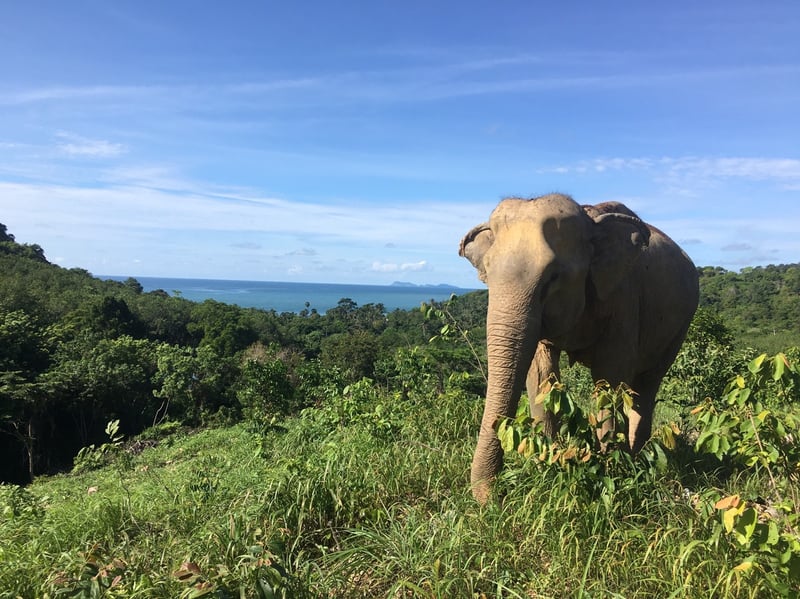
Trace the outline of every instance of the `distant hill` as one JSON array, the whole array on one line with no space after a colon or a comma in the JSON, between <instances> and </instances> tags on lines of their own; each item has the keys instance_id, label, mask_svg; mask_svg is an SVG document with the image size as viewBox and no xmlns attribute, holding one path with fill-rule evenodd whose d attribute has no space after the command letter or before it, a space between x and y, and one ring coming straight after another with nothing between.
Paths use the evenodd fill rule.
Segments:
<instances>
[{"instance_id":1,"label":"distant hill","mask_svg":"<svg viewBox=\"0 0 800 599\"><path fill-rule=\"evenodd\" d=\"M697 269L700 275L700 306L716 313L734 333L740 341L756 346L766 344L772 346L800 345L800 264L785 264L742 268L739 272L728 271L720 267L702 267Z\"/></svg>"},{"instance_id":2,"label":"distant hill","mask_svg":"<svg viewBox=\"0 0 800 599\"><path fill-rule=\"evenodd\" d=\"M4 224L0 223L0 254L3 254L24 257L42 263L49 263L45 257L44 250L37 244L21 244L16 242L14 235L7 232L7 228Z\"/></svg>"},{"instance_id":3,"label":"distant hill","mask_svg":"<svg viewBox=\"0 0 800 599\"><path fill-rule=\"evenodd\" d=\"M410 282L399 281L395 281L389 286L398 287L421 288L451 289L463 289L457 286L445 283L435 284L417 284Z\"/></svg>"}]
</instances>

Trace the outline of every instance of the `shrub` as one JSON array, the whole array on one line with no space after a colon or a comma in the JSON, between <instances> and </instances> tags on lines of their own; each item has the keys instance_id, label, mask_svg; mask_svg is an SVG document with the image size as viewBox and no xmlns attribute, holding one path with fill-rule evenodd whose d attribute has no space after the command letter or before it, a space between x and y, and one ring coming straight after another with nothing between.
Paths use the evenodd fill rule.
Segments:
<instances>
[{"instance_id":1,"label":"shrub","mask_svg":"<svg viewBox=\"0 0 800 599\"><path fill-rule=\"evenodd\" d=\"M285 362L276 356L260 360L248 360L243 366L237 392L237 398L242 408L242 412L246 419L261 427L275 424L278 418L292 412L294 407L294 390L289 375L289 370Z\"/></svg>"},{"instance_id":2,"label":"shrub","mask_svg":"<svg viewBox=\"0 0 800 599\"><path fill-rule=\"evenodd\" d=\"M738 575L749 576L758 571L772 591L788 597L800 593L800 498L797 491L800 480L800 415L800 368L782 352L770 357L763 353L748 363L746 371L733 377L728 384L721 402L717 404L708 400L693 410L699 431L695 444L696 452L709 454L736 468L767 472L770 496L744 499L737 493L722 498L713 505L720 514L712 540L719 543L725 542L741 561L733 570Z\"/></svg>"},{"instance_id":3,"label":"shrub","mask_svg":"<svg viewBox=\"0 0 800 599\"><path fill-rule=\"evenodd\" d=\"M707 397L719 397L728 381L734 372L736 359L733 347L733 336L719 316L707 309L700 308L695 315L683 344L664 381L662 394L682 406L693 406Z\"/></svg>"},{"instance_id":4,"label":"shrub","mask_svg":"<svg viewBox=\"0 0 800 599\"><path fill-rule=\"evenodd\" d=\"M107 425L105 431L110 441L98 446L92 444L81 449L74 459L73 473L80 473L97 469L110 463L112 459L120 453L124 436L119 431L119 420L112 420Z\"/></svg>"}]
</instances>

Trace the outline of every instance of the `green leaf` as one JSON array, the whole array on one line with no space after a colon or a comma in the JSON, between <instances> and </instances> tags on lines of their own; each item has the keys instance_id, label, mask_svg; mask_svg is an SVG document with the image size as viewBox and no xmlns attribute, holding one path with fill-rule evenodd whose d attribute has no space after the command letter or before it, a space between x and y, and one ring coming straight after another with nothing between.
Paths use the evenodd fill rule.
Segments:
<instances>
[{"instance_id":1,"label":"green leaf","mask_svg":"<svg viewBox=\"0 0 800 599\"><path fill-rule=\"evenodd\" d=\"M741 390L738 399L738 403L740 406L746 404L752 393L752 390L749 388L745 388Z\"/></svg>"},{"instance_id":2,"label":"green leaf","mask_svg":"<svg viewBox=\"0 0 800 599\"><path fill-rule=\"evenodd\" d=\"M746 508L736 520L734 527L734 533L740 544L744 545L748 544L754 532L757 522L757 514L754 508Z\"/></svg>"},{"instance_id":3,"label":"green leaf","mask_svg":"<svg viewBox=\"0 0 800 599\"><path fill-rule=\"evenodd\" d=\"M654 454L655 452L656 469L661 472L665 471L667 467L668 463L666 455L659 443L655 443L653 446ZM673 447L669 449L674 449L674 438L672 439Z\"/></svg>"},{"instance_id":4,"label":"green leaf","mask_svg":"<svg viewBox=\"0 0 800 599\"><path fill-rule=\"evenodd\" d=\"M515 450L517 446L514 428L508 425L505 419L498 428L497 436L500 441L502 449L507 453Z\"/></svg>"},{"instance_id":5,"label":"green leaf","mask_svg":"<svg viewBox=\"0 0 800 599\"><path fill-rule=\"evenodd\" d=\"M768 524L768 532L766 542L767 545L776 545L780 538L779 530L777 524L771 520Z\"/></svg>"},{"instance_id":6,"label":"green leaf","mask_svg":"<svg viewBox=\"0 0 800 599\"><path fill-rule=\"evenodd\" d=\"M786 359L785 354L779 353L774 356L773 361L773 370L772 377L774 381L778 381L783 377L785 369L785 363Z\"/></svg>"},{"instance_id":7,"label":"green leaf","mask_svg":"<svg viewBox=\"0 0 800 599\"><path fill-rule=\"evenodd\" d=\"M716 436L711 437L708 446L709 451L713 454L720 458L722 454L719 454L720 441L720 437L715 435Z\"/></svg>"},{"instance_id":8,"label":"green leaf","mask_svg":"<svg viewBox=\"0 0 800 599\"><path fill-rule=\"evenodd\" d=\"M736 519L740 512L740 508L736 507L732 507L724 511L722 516L723 524L725 528L726 532L730 533L733 529L735 525Z\"/></svg>"},{"instance_id":9,"label":"green leaf","mask_svg":"<svg viewBox=\"0 0 800 599\"><path fill-rule=\"evenodd\" d=\"M748 365L748 369L751 373L756 374L761 370L762 365L764 361L767 357L767 353L763 353L751 361Z\"/></svg>"}]
</instances>

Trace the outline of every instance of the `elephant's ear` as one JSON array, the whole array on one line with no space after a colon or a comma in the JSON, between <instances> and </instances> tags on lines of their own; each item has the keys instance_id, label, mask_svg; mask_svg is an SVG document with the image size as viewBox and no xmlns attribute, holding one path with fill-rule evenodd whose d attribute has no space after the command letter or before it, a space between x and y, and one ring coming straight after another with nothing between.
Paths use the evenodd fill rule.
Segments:
<instances>
[{"instance_id":1,"label":"elephant's ear","mask_svg":"<svg viewBox=\"0 0 800 599\"><path fill-rule=\"evenodd\" d=\"M586 212L594 221L592 238L593 254L590 270L590 277L599 300L606 300L630 272L631 268L639 257L643 248L648 247L650 231L647 225L632 213L611 212L599 213L587 208Z\"/></svg>"},{"instance_id":2,"label":"elephant's ear","mask_svg":"<svg viewBox=\"0 0 800 599\"><path fill-rule=\"evenodd\" d=\"M486 283L486 273L483 260L486 252L494 242L494 235L487 222L475 227L468 232L461 241L459 251L459 255L467 258L477 270L480 280Z\"/></svg>"}]
</instances>

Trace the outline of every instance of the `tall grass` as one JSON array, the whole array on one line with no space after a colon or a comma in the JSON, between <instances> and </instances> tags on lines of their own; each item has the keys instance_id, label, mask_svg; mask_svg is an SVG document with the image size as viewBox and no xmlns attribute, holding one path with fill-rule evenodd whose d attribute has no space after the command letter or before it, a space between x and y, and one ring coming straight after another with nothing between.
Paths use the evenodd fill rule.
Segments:
<instances>
[{"instance_id":1,"label":"tall grass","mask_svg":"<svg viewBox=\"0 0 800 599\"><path fill-rule=\"evenodd\" d=\"M277 429L253 430L244 425L195 432L180 431L135 455L125 451L102 469L41 479L25 489L3 487L0 496L0 597L202 597L528 597L757 597L766 592L757 577L744 578L733 573L738 559L709 523L709 497L723 494L727 485L762 485L763 479L730 480L695 463L692 478L686 477L686 455L675 451L665 469L644 469L620 478L611 489L587 483L568 469L547 466L519 457L510 459L499 485L504 500L481 508L471 497L467 477L481 403L459 392L412 398L407 401L375 394L346 414L312 410Z\"/></svg>"}]
</instances>

